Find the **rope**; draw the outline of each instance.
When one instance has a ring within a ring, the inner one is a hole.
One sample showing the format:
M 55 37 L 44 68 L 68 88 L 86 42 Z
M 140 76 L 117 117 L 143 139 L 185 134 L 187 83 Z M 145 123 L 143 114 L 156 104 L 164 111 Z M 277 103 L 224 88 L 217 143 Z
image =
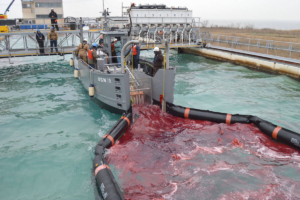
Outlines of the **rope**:
M 130 53 L 125 57 L 124 62 L 124 67 L 126 64 L 126 60 L 130 54 Z

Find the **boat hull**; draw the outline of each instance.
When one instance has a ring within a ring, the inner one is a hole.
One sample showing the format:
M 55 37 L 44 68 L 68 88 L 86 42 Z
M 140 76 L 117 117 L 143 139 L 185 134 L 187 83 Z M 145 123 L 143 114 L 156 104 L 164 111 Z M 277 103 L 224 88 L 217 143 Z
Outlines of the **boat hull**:
M 105 109 L 109 110 L 110 112 L 117 113 L 121 114 L 128 111 L 130 107 L 130 93 L 129 76 L 128 72 L 126 73 L 104 73 L 98 70 L 92 68 L 81 60 L 75 57 L 74 60 L 74 66 L 79 72 L 78 78 L 81 82 L 84 88 L 88 91 L 90 86 L 94 87 L 95 93 L 93 99 L 98 99 L 94 101 L 98 104 Z

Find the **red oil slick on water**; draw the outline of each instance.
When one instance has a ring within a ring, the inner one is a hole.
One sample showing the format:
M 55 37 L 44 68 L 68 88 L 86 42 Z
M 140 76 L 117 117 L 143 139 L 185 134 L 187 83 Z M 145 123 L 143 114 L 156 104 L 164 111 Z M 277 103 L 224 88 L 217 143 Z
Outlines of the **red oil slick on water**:
M 191 200 L 208 199 L 230 200 L 257 199 L 300 199 L 300 153 L 296 150 L 273 140 L 259 131 L 254 125 L 235 124 L 231 125 L 177 118 L 161 112 L 158 106 L 136 106 L 133 113 L 139 116 L 118 142 L 108 151 L 107 158 L 110 165 L 114 165 L 117 173 L 117 179 L 121 185 L 125 199 L 139 200 L 162 199 L 187 199 Z

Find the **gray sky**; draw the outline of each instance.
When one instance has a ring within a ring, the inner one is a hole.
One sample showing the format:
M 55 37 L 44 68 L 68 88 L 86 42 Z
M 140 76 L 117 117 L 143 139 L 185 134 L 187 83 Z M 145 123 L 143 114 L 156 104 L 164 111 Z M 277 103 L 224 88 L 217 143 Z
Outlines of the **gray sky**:
M 181 1 L 167 0 L 162 1 L 156 0 L 141 0 L 137 1 L 131 0 L 105 0 L 105 8 L 109 7 L 112 16 L 121 15 L 121 3 L 123 2 L 125 6 L 129 6 L 131 2 L 135 2 L 137 4 L 160 4 L 162 2 L 168 6 L 183 6 L 187 7 L 191 10 L 193 10 L 193 17 L 201 17 L 201 19 L 231 20 L 296 20 L 300 22 L 300 0 L 197 0 L 185 0 Z M 63 0 L 64 10 L 65 16 L 84 17 L 96 17 L 100 15 L 99 11 L 102 11 L 102 0 Z M 8 14 L 8 18 L 22 18 L 21 0 L 16 0 Z M 6 8 L 11 1 L 12 0 L 0 0 L 0 13 L 3 13 Z

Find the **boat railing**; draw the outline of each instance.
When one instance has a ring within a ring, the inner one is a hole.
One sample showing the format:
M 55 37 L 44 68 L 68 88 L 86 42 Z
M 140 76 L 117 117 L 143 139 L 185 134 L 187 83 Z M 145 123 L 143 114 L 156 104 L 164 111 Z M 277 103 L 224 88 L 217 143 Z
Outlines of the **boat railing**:
M 135 86 L 139 86 L 140 84 L 138 80 L 132 72 L 128 67 L 129 66 L 125 65 L 125 69 L 129 72 L 130 80 Z

